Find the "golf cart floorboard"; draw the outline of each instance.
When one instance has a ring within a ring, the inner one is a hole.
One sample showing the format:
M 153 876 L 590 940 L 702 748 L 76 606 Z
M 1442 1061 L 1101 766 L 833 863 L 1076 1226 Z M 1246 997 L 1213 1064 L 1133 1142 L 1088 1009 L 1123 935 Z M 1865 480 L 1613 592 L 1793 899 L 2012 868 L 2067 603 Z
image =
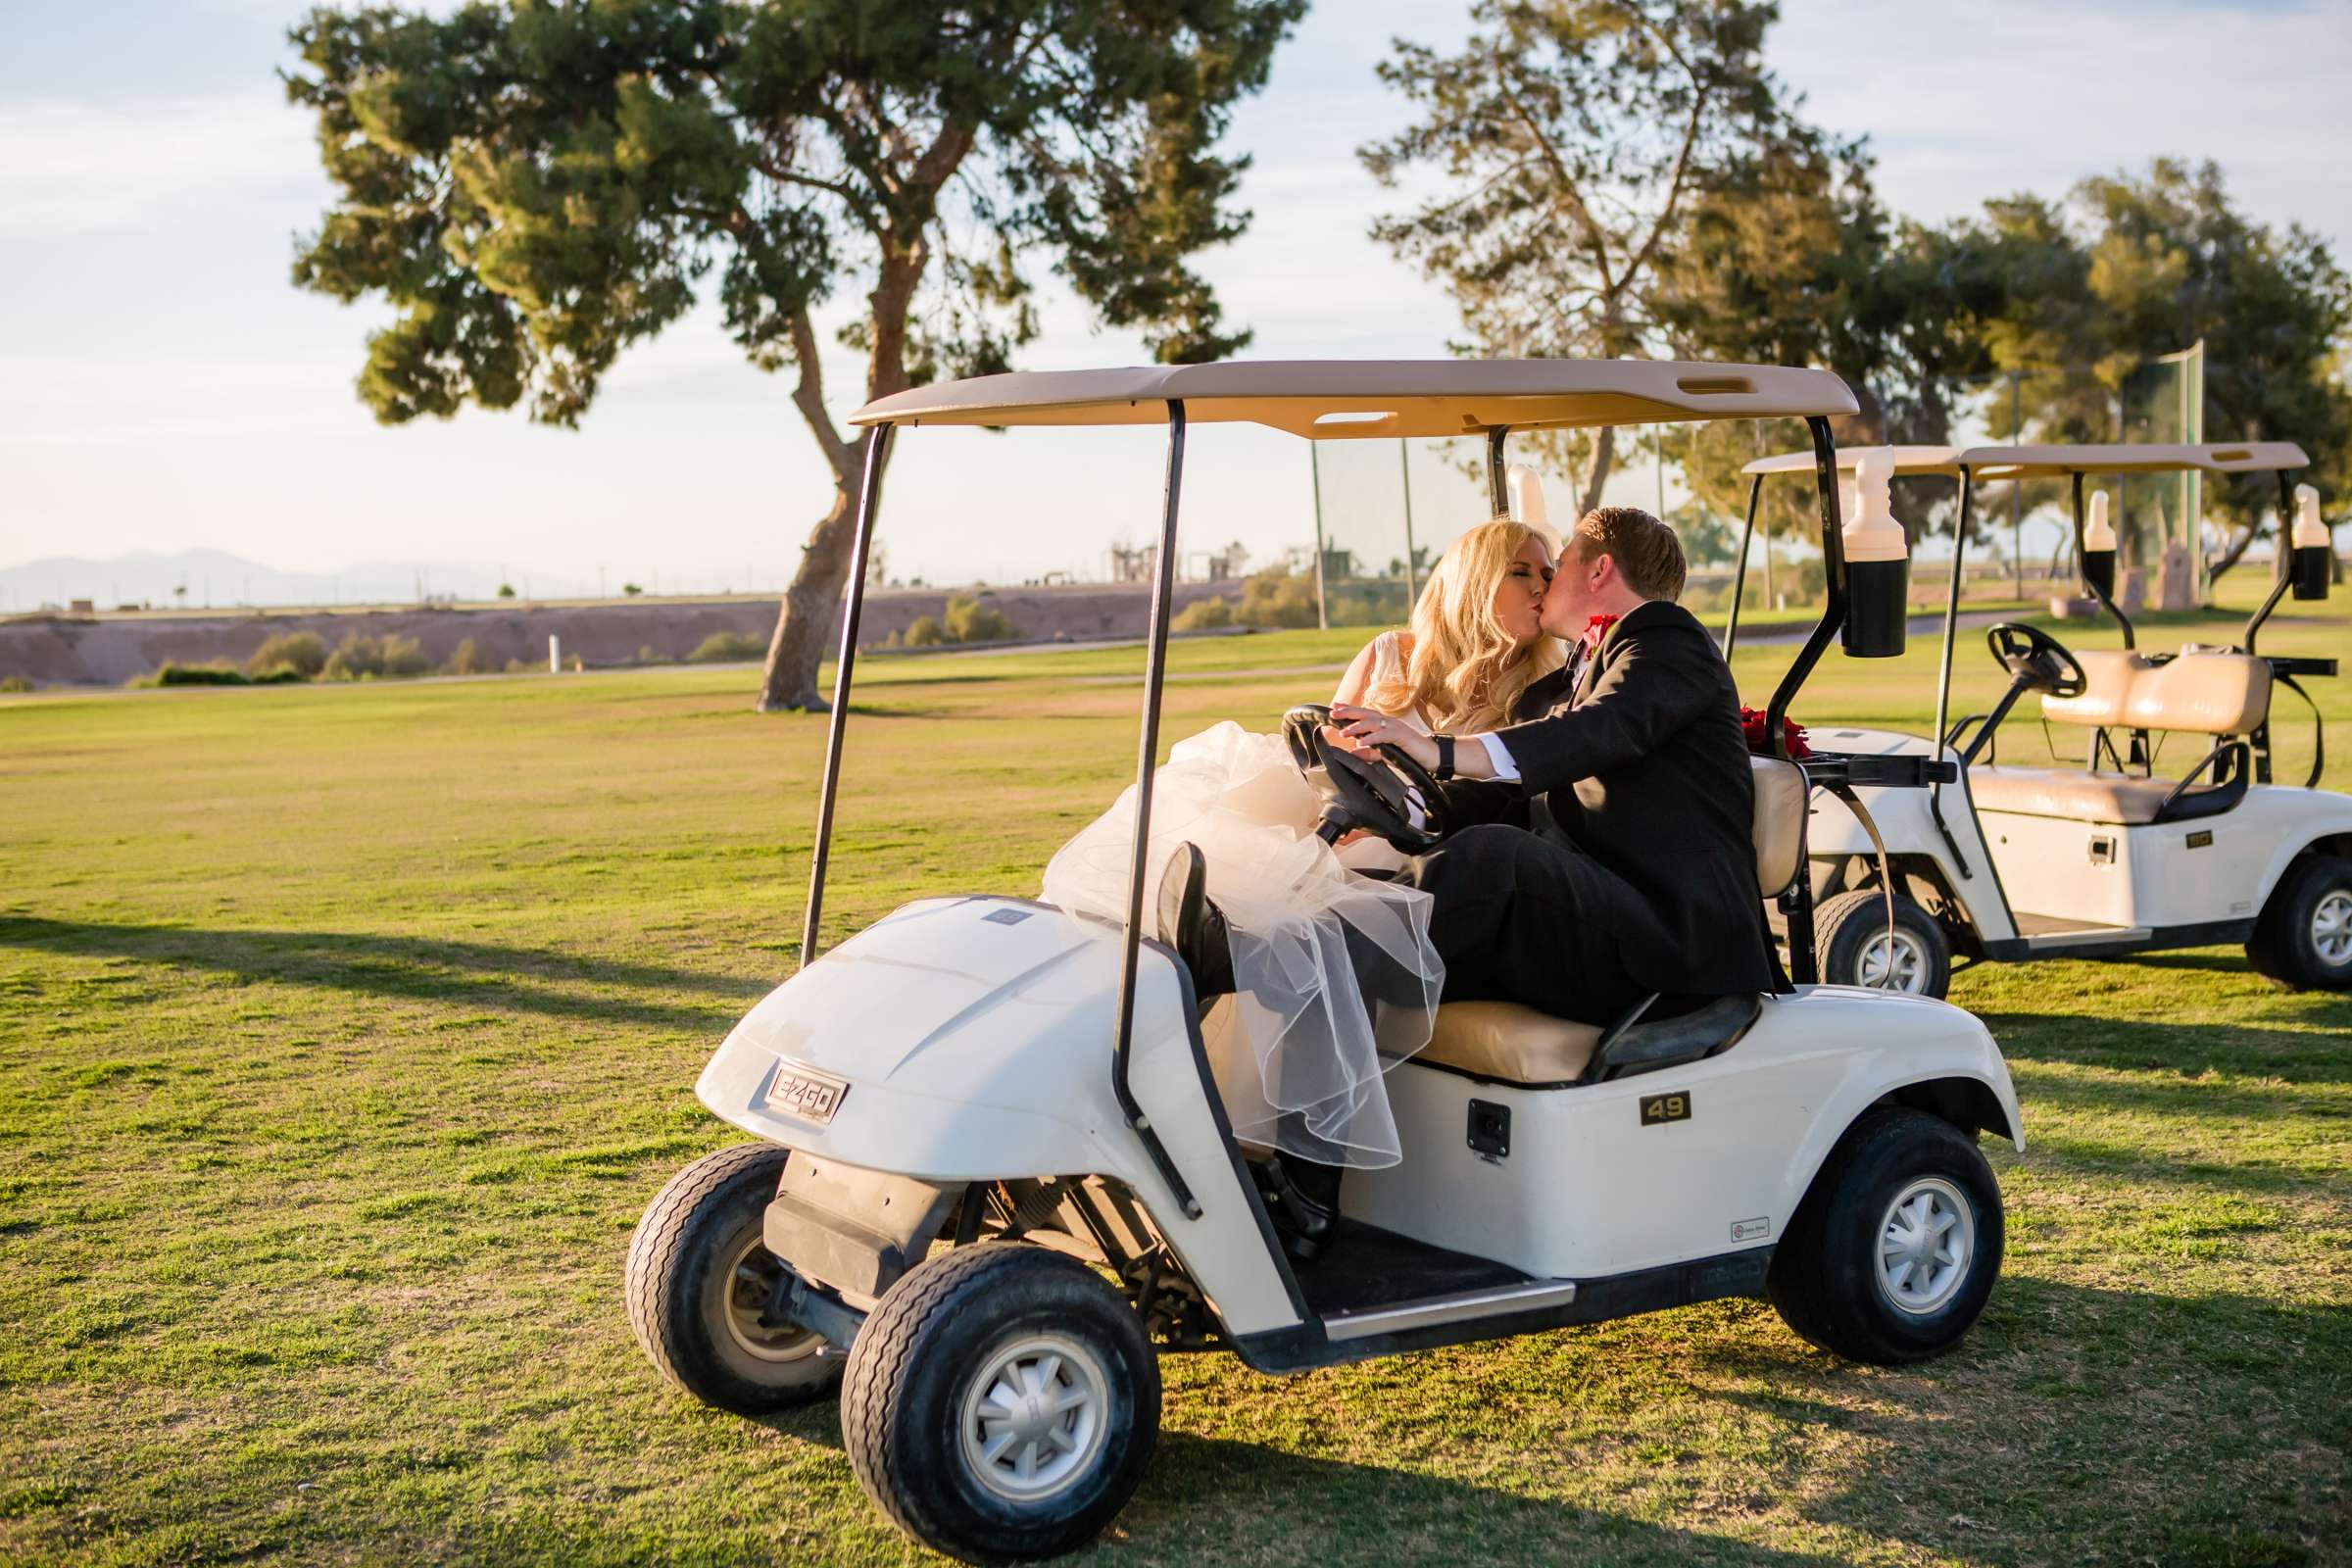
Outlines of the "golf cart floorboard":
M 1500 1263 L 1430 1245 L 1367 1224 L 1342 1219 L 1336 1236 L 1318 1260 L 1296 1269 L 1301 1292 L 1314 1314 L 1324 1317 L 1408 1303 L 1434 1298 L 1530 1283 L 1533 1277 Z

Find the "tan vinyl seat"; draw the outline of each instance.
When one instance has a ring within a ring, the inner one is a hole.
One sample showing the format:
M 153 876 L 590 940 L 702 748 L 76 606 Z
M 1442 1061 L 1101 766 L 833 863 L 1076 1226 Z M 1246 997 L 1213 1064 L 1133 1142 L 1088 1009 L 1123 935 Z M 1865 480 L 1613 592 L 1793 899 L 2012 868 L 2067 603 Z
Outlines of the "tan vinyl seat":
M 1598 1026 L 1557 1018 L 1530 1007 L 1502 1002 L 1460 1002 L 1442 1004 L 1437 1010 L 1431 1041 L 1413 1059 L 1455 1068 L 1481 1077 L 1529 1087 L 1577 1083 L 1588 1069 L 1604 1031 Z M 1755 796 L 1753 834 L 1759 886 L 1768 900 L 1790 885 L 1801 867 L 1809 787 L 1798 764 L 1778 759 L 1750 758 Z
M 2225 737 L 2248 734 L 2266 719 L 2272 679 L 2269 663 L 2252 656 L 2224 652 L 2186 652 L 2159 664 L 2134 652 L 2107 650 L 2077 654 L 2087 681 L 2084 693 L 2073 698 L 2043 698 L 2044 718 L 2079 726 L 2196 733 Z M 1983 766 L 1970 769 L 1968 787 L 1979 809 L 2105 824 L 2145 825 L 2155 823 L 2177 781 L 2105 772 L 2025 767 Z M 2199 786 L 2184 793 L 2184 804 L 2213 787 Z
M 1968 787 L 1979 810 L 2124 825 L 2143 825 L 2155 822 L 2161 806 L 2174 789 L 2173 780 L 2044 768 L 1982 766 L 1970 769 Z

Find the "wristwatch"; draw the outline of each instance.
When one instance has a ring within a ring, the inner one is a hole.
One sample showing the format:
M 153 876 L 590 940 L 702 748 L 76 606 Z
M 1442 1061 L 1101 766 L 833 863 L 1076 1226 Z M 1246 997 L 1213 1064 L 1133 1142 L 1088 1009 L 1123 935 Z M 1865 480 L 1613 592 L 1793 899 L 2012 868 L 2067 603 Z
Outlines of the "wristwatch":
M 1446 734 L 1436 734 L 1432 737 L 1436 744 L 1438 757 L 1433 775 L 1438 781 L 1448 781 L 1455 777 L 1454 761 L 1455 750 L 1455 737 Z

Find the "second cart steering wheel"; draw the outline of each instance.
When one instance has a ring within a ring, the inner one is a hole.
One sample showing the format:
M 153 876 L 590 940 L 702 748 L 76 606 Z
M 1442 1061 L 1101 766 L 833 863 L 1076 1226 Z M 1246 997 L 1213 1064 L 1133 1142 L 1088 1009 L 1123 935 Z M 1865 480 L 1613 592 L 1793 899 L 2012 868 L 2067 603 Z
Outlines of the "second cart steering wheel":
M 2065 700 L 2081 696 L 2087 689 L 2087 676 L 2078 660 L 2062 644 L 2038 628 L 2025 623 L 1999 622 L 1987 628 L 1987 644 L 1997 662 L 2029 689 Z

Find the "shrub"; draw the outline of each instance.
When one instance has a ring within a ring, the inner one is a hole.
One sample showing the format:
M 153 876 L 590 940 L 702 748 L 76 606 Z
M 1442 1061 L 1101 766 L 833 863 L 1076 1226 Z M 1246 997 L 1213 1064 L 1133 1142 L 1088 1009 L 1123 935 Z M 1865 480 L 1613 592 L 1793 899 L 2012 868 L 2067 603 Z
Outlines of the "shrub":
M 321 638 L 316 632 L 300 631 L 275 634 L 268 638 L 247 661 L 245 667 L 249 674 L 260 675 L 282 670 L 290 671 L 302 679 L 318 676 L 326 662 L 327 653 Z
M 1315 583 L 1311 574 L 1294 571 L 1287 565 L 1278 565 L 1251 575 L 1245 583 L 1243 599 L 1236 618 L 1243 624 L 1260 627 L 1311 627 L 1318 623 Z
M 497 589 L 496 597 L 502 600 L 511 600 L 517 597 L 515 588 L 510 583 L 502 582 Z
M 931 647 L 943 645 L 950 640 L 945 630 L 937 618 L 927 614 L 918 617 L 906 628 L 904 640 L 906 647 Z
M 416 640 L 390 633 L 380 638 L 348 632 L 325 662 L 320 674 L 330 679 L 407 678 L 424 673 L 430 666 Z
M 1186 608 L 1171 622 L 1172 630 L 1191 631 L 1231 627 L 1235 619 L 1233 605 L 1223 597 L 1211 597 L 1197 601 Z
M 15 694 L 28 693 L 36 689 L 34 682 L 24 675 L 13 674 L 0 679 L 0 693 Z
M 491 673 L 495 667 L 480 652 L 474 638 L 466 637 L 460 642 L 442 667 L 445 673 L 460 675 Z
M 726 662 L 750 661 L 763 658 L 766 652 L 766 642 L 751 634 L 724 631 L 713 633 L 704 639 L 688 657 L 691 662 Z
M 158 687 L 246 685 L 252 683 L 244 673 L 226 664 L 188 665 L 167 662 L 158 669 L 153 682 Z
M 1002 612 L 970 596 L 953 596 L 948 602 L 945 612 L 945 630 L 948 640 L 958 643 L 977 643 L 1012 639 L 1018 635 L 1016 628 Z

